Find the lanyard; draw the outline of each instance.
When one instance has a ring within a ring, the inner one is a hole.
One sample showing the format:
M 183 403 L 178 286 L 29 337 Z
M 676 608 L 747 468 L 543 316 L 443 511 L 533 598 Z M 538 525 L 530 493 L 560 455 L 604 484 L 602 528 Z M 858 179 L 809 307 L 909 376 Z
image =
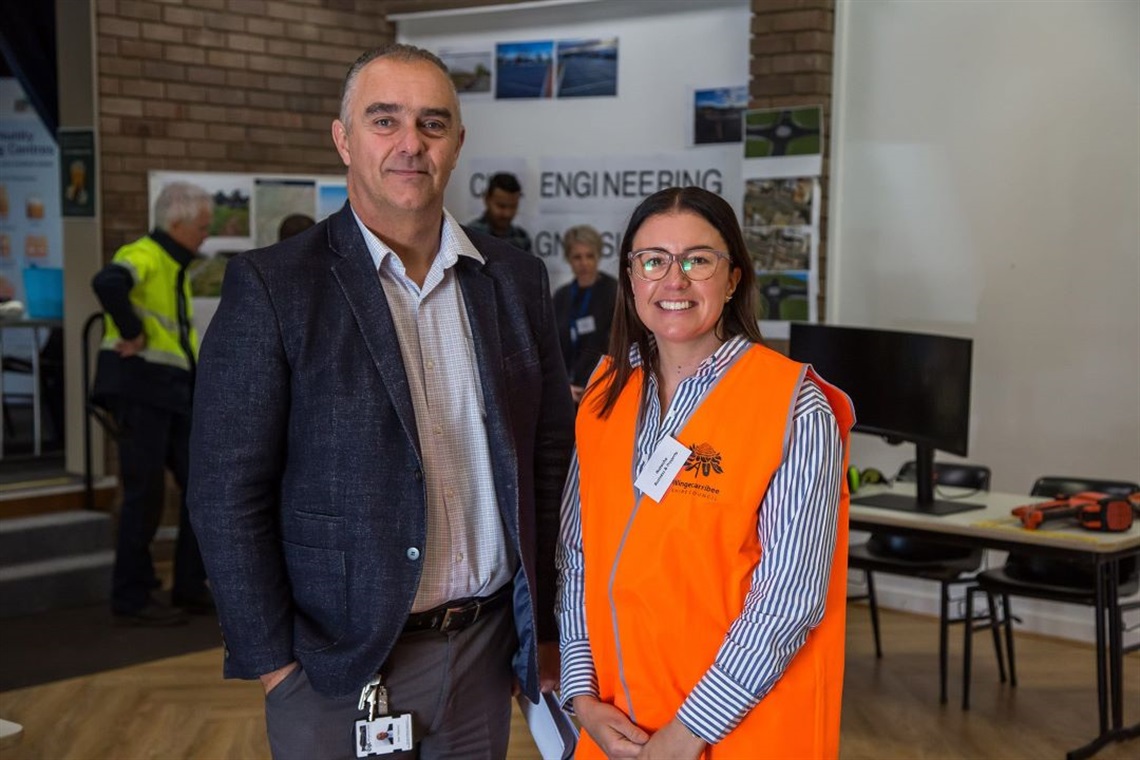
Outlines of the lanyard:
M 576 279 L 571 284 L 571 306 L 577 300 L 580 293 L 582 294 L 582 299 L 576 311 L 572 313 L 569 326 L 570 330 L 571 344 L 572 348 L 576 348 L 578 338 L 577 321 L 588 314 L 593 291 L 593 286 L 581 290 Z

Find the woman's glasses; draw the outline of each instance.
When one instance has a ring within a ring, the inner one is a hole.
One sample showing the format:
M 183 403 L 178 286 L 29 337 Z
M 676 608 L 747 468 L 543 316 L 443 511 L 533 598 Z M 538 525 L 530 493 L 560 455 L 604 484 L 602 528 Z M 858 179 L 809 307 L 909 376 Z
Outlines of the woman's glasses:
M 720 260 L 730 258 L 727 253 L 709 249 L 694 250 L 681 254 L 676 254 L 656 249 L 632 251 L 628 256 L 632 274 L 643 280 L 650 281 L 658 281 L 666 277 L 673 263 L 677 263 L 684 274 L 688 279 L 695 281 L 707 280 L 715 274 Z

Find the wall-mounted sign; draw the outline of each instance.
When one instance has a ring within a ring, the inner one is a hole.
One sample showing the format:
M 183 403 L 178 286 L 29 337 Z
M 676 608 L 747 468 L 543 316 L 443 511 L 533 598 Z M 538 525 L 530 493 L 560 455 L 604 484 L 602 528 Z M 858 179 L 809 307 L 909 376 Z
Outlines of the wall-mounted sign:
M 78 129 L 65 129 L 58 130 L 59 161 L 61 177 L 60 181 L 61 197 L 60 203 L 62 217 L 95 217 L 95 203 L 94 178 L 96 177 L 94 131 L 88 128 Z

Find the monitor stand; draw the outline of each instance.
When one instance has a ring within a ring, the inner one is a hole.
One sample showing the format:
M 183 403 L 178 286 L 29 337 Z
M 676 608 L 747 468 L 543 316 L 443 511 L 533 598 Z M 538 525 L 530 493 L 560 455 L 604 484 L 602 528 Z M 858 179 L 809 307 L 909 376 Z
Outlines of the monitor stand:
M 864 506 L 938 516 L 942 516 L 967 511 L 983 509 L 985 505 L 948 500 L 933 500 L 929 503 L 921 504 L 917 497 L 898 494 L 883 493 L 869 496 L 852 498 L 850 503 Z

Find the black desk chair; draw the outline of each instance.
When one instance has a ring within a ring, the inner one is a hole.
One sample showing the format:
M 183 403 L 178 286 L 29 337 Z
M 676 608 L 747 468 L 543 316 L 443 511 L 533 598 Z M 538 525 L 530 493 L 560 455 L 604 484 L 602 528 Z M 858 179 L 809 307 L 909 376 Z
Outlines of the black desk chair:
M 967 592 L 967 615 L 971 614 L 973 606 L 972 594 L 977 591 L 986 593 L 991 607 L 990 627 L 996 632 L 999 626 L 1004 628 L 1011 687 L 1017 686 L 1012 625 L 1015 619 L 1011 614 L 1009 596 L 1020 596 L 1051 601 L 1095 606 L 1095 569 L 1092 564 L 1060 559 L 1052 559 L 1011 552 L 1003 567 L 982 572 L 975 577 L 977 586 Z M 1053 498 L 1089 491 L 1106 493 L 1113 496 L 1127 496 L 1140 490 L 1140 485 L 1130 482 L 1047 476 L 1037 480 L 1030 492 L 1031 496 Z M 1140 574 L 1135 557 L 1128 557 L 1119 563 L 1119 595 L 1123 597 L 1135 593 L 1140 586 Z M 969 695 L 971 675 L 972 629 L 967 628 L 964 641 L 963 709 L 969 709 Z M 993 600 L 995 596 L 1001 597 L 1002 615 L 1000 621 L 993 613 Z M 1123 612 L 1140 604 L 1122 605 L 1120 618 L 1110 623 L 1123 629 Z M 1124 648 L 1126 653 L 1140 648 L 1136 646 Z
M 10 408 L 15 405 L 28 406 L 32 403 L 33 394 L 29 392 L 16 392 L 5 389 L 3 395 L 2 402 L 4 437 L 15 436 L 15 429 Z M 23 357 L 9 356 L 3 356 L 0 362 L 0 371 L 7 373 L 13 373 L 23 375 L 31 375 L 33 371 L 31 361 Z
M 879 572 L 934 581 L 940 583 L 940 632 L 939 655 L 940 677 L 940 703 L 947 703 L 948 644 L 950 624 L 969 621 L 969 627 L 973 627 L 973 615 L 955 617 L 950 615 L 950 590 L 952 586 L 972 583 L 972 574 L 980 568 L 983 556 L 983 550 L 885 533 L 873 533 L 867 542 L 850 547 L 848 563 L 849 568 L 863 571 L 866 579 L 867 594 L 848 598 L 852 600 L 868 599 L 877 657 L 882 657 L 877 604 L 873 574 Z M 934 463 L 935 484 L 989 491 L 991 472 L 986 466 L 943 463 Z M 916 479 L 916 463 L 911 461 L 904 464 L 896 477 L 896 481 L 911 482 Z M 1004 681 L 1003 655 L 997 630 L 993 629 L 995 651 Z M 991 616 L 997 613 L 991 600 Z
M 95 500 L 93 458 L 93 431 L 91 422 L 93 418 L 104 430 L 111 440 L 118 439 L 120 431 L 113 415 L 96 403 L 93 393 L 93 381 L 91 376 L 92 360 L 92 347 L 97 353 L 101 344 L 104 325 L 104 312 L 96 312 L 88 316 L 82 331 L 81 353 L 82 359 L 82 382 L 84 398 L 84 464 L 85 504 L 87 509 L 95 509 Z
M 51 328 L 43 345 L 38 348 L 40 402 L 42 411 L 46 411 L 50 428 L 52 448 L 62 449 L 64 445 L 64 407 L 63 328 Z M 2 401 L 3 422 L 5 436 L 14 436 L 16 431 L 9 408 L 14 405 L 31 406 L 34 402 L 34 394 L 30 392 L 14 392 L 5 390 Z M 36 374 L 30 358 L 6 355 L 2 357 L 0 371 L 30 376 Z M 33 330 L 34 342 L 38 345 L 40 331 Z M 45 441 L 41 440 L 41 446 L 46 447 Z

